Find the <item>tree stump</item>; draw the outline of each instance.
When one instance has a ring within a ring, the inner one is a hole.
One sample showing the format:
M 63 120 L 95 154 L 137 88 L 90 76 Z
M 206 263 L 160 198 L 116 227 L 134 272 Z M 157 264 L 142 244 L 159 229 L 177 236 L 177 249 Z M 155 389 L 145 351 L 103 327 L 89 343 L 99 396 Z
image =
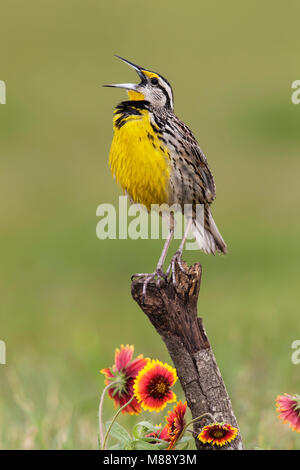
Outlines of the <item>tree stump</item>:
M 175 265 L 176 288 L 173 284 L 172 278 L 162 282 L 159 287 L 153 282 L 148 284 L 145 299 L 142 294 L 143 282 L 141 278 L 133 280 L 131 288 L 132 296 L 149 319 L 165 343 L 173 362 L 193 418 L 200 416 L 205 413 L 210 413 L 216 422 L 224 422 L 238 428 L 237 423 L 227 391 L 204 328 L 202 319 L 197 316 L 197 303 L 201 282 L 202 268 L 199 262 L 189 267 L 185 262 L 182 262 L 187 274 L 183 273 L 178 264 Z M 239 450 L 243 449 L 240 432 L 234 441 L 219 448 L 223 450 Z M 203 426 L 213 422 L 206 416 L 200 421 L 194 424 L 194 431 L 198 434 Z M 197 450 L 215 449 L 212 445 L 202 443 L 195 438 Z

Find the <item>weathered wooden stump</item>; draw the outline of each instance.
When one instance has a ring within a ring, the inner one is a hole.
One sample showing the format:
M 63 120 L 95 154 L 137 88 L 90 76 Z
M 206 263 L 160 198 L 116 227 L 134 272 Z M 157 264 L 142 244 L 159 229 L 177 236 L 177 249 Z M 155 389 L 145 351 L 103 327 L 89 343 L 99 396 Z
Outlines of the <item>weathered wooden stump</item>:
M 197 303 L 201 282 L 202 268 L 199 263 L 189 266 L 182 262 L 187 274 L 183 273 L 176 262 L 175 267 L 176 288 L 173 284 L 172 278 L 162 282 L 159 287 L 154 282 L 148 284 L 145 299 L 142 294 L 143 284 L 142 279 L 133 280 L 131 288 L 133 298 L 147 316 L 165 343 L 174 364 L 193 418 L 197 417 L 205 413 L 209 413 L 213 416 L 215 421 L 228 423 L 238 428 L 237 423 L 227 391 L 204 328 L 202 319 L 197 316 Z M 223 450 L 239 450 L 243 449 L 240 432 L 236 439 L 229 444 L 220 448 Z M 194 424 L 194 430 L 198 433 L 203 426 L 212 422 L 208 417 L 204 417 L 201 421 Z M 211 445 L 203 444 L 195 438 L 197 449 L 201 450 L 212 449 Z

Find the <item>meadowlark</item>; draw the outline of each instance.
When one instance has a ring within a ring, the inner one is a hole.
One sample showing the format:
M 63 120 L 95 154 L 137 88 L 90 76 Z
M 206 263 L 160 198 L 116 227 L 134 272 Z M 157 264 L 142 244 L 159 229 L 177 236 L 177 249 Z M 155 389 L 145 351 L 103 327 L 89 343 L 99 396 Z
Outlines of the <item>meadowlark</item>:
M 170 206 L 176 204 L 182 211 L 187 204 L 194 208 L 200 203 L 204 209 L 204 223 L 201 228 L 193 210 L 187 221 L 183 237 L 178 250 L 172 259 L 171 266 L 177 261 L 182 270 L 181 257 L 189 231 L 192 230 L 200 249 L 207 254 L 226 253 L 227 248 L 211 214 L 210 207 L 217 193 L 213 176 L 208 166 L 207 160 L 190 129 L 174 114 L 174 103 L 172 87 L 162 75 L 139 66 L 121 57 L 116 56 L 136 71 L 141 80 L 139 84 L 127 83 L 112 84 L 104 86 L 126 89 L 130 98 L 116 106 L 113 122 L 114 134 L 109 157 L 109 162 L 113 176 L 134 203 L 143 204 L 150 211 L 152 204 L 166 204 Z M 145 280 L 143 290 L 145 294 L 147 282 L 166 277 L 163 267 L 169 246 L 174 235 L 174 217 L 155 271 L 149 274 L 143 273 L 135 276 L 143 276 Z

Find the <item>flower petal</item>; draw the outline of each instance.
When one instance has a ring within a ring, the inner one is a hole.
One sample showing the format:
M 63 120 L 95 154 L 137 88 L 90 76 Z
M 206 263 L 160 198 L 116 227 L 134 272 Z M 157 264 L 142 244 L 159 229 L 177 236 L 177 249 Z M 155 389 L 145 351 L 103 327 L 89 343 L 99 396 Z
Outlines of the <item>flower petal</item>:
M 134 348 L 134 346 L 125 345 L 121 345 L 121 349 L 119 351 L 118 347 L 115 352 L 115 363 L 116 367 L 119 371 L 126 367 L 126 366 L 131 360 L 133 354 Z

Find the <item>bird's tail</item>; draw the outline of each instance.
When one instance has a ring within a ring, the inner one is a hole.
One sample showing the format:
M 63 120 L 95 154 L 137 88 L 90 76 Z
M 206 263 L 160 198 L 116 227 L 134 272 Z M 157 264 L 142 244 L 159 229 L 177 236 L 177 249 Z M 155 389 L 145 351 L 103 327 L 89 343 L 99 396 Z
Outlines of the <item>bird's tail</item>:
M 204 213 L 204 224 L 200 222 L 197 218 L 193 219 L 192 227 L 191 228 L 200 249 L 207 254 L 214 254 L 217 252 L 225 254 L 227 253 L 227 247 L 215 223 L 209 208 L 205 206 Z

